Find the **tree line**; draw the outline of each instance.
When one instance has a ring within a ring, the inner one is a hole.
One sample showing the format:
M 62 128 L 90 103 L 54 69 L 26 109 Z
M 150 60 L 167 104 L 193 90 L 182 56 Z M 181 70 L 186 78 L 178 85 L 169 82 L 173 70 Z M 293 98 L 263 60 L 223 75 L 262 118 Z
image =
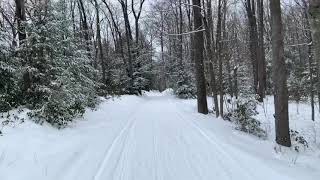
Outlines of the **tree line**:
M 197 98 L 199 113 L 209 113 L 207 95 L 212 97 L 213 111 L 217 117 L 229 118 L 229 104 L 239 106 L 238 101 L 252 98 L 262 103 L 267 95 L 274 95 L 277 143 L 290 147 L 288 108 L 288 101 L 310 101 L 311 106 L 310 119 L 315 121 L 315 112 L 320 105 L 320 77 L 319 0 L 270 1 L 262 0 L 160 0 L 153 1 L 143 0 L 119 0 L 115 1 L 101 0 L 11 0 L 0 1 L 0 112 L 6 112 L 21 105 L 31 109 L 29 115 L 38 123 L 46 121 L 58 127 L 64 127 L 77 116 L 82 115 L 87 107 L 94 108 L 99 102 L 99 96 L 130 94 L 141 95 L 143 91 L 155 89 L 162 91 L 170 87 L 178 98 Z

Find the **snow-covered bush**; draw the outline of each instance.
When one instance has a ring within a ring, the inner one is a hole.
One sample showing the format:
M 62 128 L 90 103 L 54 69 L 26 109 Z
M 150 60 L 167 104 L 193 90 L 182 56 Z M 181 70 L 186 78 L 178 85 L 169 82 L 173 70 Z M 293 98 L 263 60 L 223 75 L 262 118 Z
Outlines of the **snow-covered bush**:
M 124 85 L 122 92 L 122 94 L 129 94 L 142 95 L 142 91 L 149 91 L 152 89 L 154 78 L 154 72 L 153 67 L 151 46 L 147 40 L 145 39 L 143 34 L 142 33 L 140 37 L 141 39 L 138 46 L 137 44 L 133 45 L 132 44 L 133 51 L 132 49 L 133 63 L 132 61 L 133 67 L 133 72 L 132 77 L 129 77 L 129 70 L 127 67 L 127 75 L 126 77 L 122 76 L 122 85 Z
M 4 132 L 5 130 L 4 129 L 8 127 L 16 127 L 16 126 L 25 122 L 25 119 L 23 115 L 20 114 L 25 111 L 23 109 L 19 109 L 17 110 L 10 111 L 4 112 L 0 112 L 0 136 L 1 136 L 6 132 Z
M 195 85 L 192 81 L 192 77 L 191 73 L 189 73 L 182 68 L 178 71 L 178 74 L 177 81 L 174 87 L 174 94 L 179 98 L 184 99 L 195 98 L 196 96 L 196 89 Z
M 17 83 L 15 76 L 14 76 L 16 68 L 14 63 L 14 59 L 12 57 L 12 53 L 11 49 L 9 45 L 5 43 L 8 38 L 8 34 L 4 33 L 0 28 L 0 112 L 5 112 L 18 105 L 20 100 L 17 95 L 18 94 Z
M 292 146 L 296 152 L 300 152 L 303 149 L 304 150 L 309 147 L 309 145 L 306 139 L 301 135 L 300 134 L 298 131 L 290 129 L 290 133 L 292 144 Z
M 184 99 L 195 98 L 196 96 L 195 91 L 196 93 L 196 88 L 194 86 L 186 84 L 184 84 L 180 86 L 175 89 L 174 94 L 179 98 Z
M 47 10 L 45 19 L 41 18 L 45 10 L 40 4 L 31 12 L 34 18 L 26 25 L 27 38 L 17 52 L 20 56 L 21 68 L 19 72 L 21 72 L 20 76 L 21 88 L 26 106 L 32 110 L 28 115 L 38 123 L 46 121 L 55 126 L 59 127 L 63 127 L 74 118 L 79 115 L 83 114 L 86 107 L 94 107 L 97 102 L 96 97 L 96 91 L 98 84 L 95 80 L 97 76 L 96 72 L 91 64 L 92 60 L 88 56 L 83 47 L 83 43 L 79 38 L 72 36 L 72 25 L 70 20 L 62 12 L 64 7 L 61 0 L 57 2 L 51 2 Z
M 260 138 L 266 138 L 267 134 L 265 130 L 261 128 L 261 122 L 253 117 L 253 116 L 257 114 L 256 107 L 257 101 L 253 98 L 251 99 L 239 100 L 237 103 L 237 107 L 231 114 L 231 120 L 236 123 L 236 129 L 245 132 L 256 136 Z

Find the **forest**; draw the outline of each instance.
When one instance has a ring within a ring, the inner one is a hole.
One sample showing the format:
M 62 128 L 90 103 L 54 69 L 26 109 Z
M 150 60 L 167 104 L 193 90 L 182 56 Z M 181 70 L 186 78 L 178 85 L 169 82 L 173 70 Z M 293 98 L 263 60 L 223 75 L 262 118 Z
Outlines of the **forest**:
M 320 130 L 320 0 L 0 0 L 0 139 L 8 137 L 7 146 L 18 144 L 14 139 L 24 136 L 19 129 L 29 128 L 28 132 L 39 126 L 44 131 L 52 133 L 52 129 L 68 134 L 70 129 L 81 132 L 93 132 L 95 127 L 105 131 L 120 133 L 110 146 L 115 148 L 107 154 L 93 179 L 101 179 L 105 177 L 112 179 L 138 179 L 134 171 L 119 172 L 119 177 L 107 176 L 108 164 L 121 149 L 128 153 L 126 157 L 132 155 L 128 143 L 135 147 L 129 139 L 139 138 L 138 126 L 143 133 L 140 140 L 147 144 L 148 139 L 142 139 L 154 134 L 153 147 L 168 142 L 162 132 L 168 131 L 172 139 L 181 131 L 197 131 L 212 145 L 202 148 L 224 148 L 213 146 L 212 142 L 217 143 L 214 133 L 241 132 L 259 139 L 252 142 L 259 147 L 259 141 L 268 141 L 259 148 L 272 147 L 268 152 L 290 154 L 289 161 L 296 163 L 299 156 L 307 156 L 309 152 L 306 148 L 312 149 L 314 156 L 308 157 L 319 164 L 320 150 L 319 146 Z M 171 178 L 162 174 L 167 179 L 211 179 L 200 172 L 199 176 L 179 177 Z M 264 176 L 260 173 L 248 177 L 231 174 L 229 178 L 248 179 Z M 315 172 L 309 176 L 311 180 L 320 174 L 318 167 Z M 2 155 L 0 151 L 0 175 L 5 168 L 1 164 Z M 198 140 L 198 135 L 190 133 L 190 139 Z M 151 179 L 161 179 L 158 171 Z M 101 140 L 105 137 L 98 135 L 91 136 Z M 268 172 L 267 167 L 261 167 L 261 172 Z M 3 179 L 19 179 L 9 175 Z M 275 171 L 274 179 L 281 178 Z M 79 179 L 74 174 L 68 179 Z M 81 119 L 89 120 L 85 126 Z M 117 166 L 130 166 L 121 162 Z M 220 179 L 229 179 L 224 176 L 216 176 Z M 175 132 L 170 130 L 174 127 L 178 128 Z M 176 174 L 183 174 L 181 168 Z M 190 164 L 196 159 L 188 159 Z M 92 179 L 83 175 L 82 179 Z M 146 119 L 153 119 L 153 124 Z M 245 138 L 245 142 L 252 141 Z M 0 146 L 0 150 L 6 146 Z

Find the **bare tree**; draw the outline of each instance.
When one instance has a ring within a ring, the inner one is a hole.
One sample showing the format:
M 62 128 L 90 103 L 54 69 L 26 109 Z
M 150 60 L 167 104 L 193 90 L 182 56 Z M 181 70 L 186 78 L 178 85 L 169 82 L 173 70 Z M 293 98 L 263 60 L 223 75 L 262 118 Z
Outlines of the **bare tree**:
M 102 0 L 104 4 L 105 4 L 110 15 L 111 21 L 115 31 L 116 31 L 118 37 L 117 38 L 118 42 L 119 40 L 120 48 L 119 46 L 120 53 L 122 57 L 125 64 L 127 64 L 127 61 L 125 60 L 124 51 L 122 36 L 120 29 L 117 23 L 116 22 L 114 15 L 114 14 L 111 8 L 106 1 L 107 0 Z
M 274 92 L 275 114 L 275 119 L 276 141 L 277 143 L 284 146 L 290 147 L 291 143 L 289 129 L 288 104 L 287 76 L 284 55 L 284 42 L 282 21 L 281 12 L 280 0 L 270 0 L 271 23 L 272 31 L 272 44 L 273 74 Z
M 90 57 L 91 57 L 90 48 L 90 40 L 89 29 L 89 25 L 87 20 L 87 16 L 83 1 L 84 0 L 78 0 L 78 6 L 80 14 L 82 26 L 84 35 L 84 39 L 86 42 L 87 55 Z M 94 66 L 96 66 L 95 62 L 94 61 Z
M 144 2 L 146 1 L 144 0 L 139 0 L 138 9 L 138 11 L 136 11 L 135 6 L 135 2 L 136 1 L 132 0 L 132 3 L 131 3 L 133 15 L 135 19 L 135 36 L 136 44 L 138 44 L 139 40 L 139 21 L 141 14 Z
M 206 32 L 205 30 L 206 38 L 206 49 L 209 66 L 210 82 L 212 94 L 213 96 L 214 106 L 216 113 L 217 118 L 219 115 L 219 109 L 217 93 L 216 81 L 216 77 L 215 73 L 214 66 L 216 63 L 214 58 L 213 41 L 213 35 L 212 31 L 213 27 L 212 8 L 212 1 L 210 0 L 206 0 L 207 6 L 207 10 L 206 17 L 204 21 Z
M 309 0 L 309 12 L 311 25 L 312 31 L 312 36 L 314 51 L 314 58 L 317 63 L 317 65 L 318 73 L 317 71 L 318 81 L 317 86 L 318 92 L 319 106 L 320 108 L 320 97 L 319 98 L 320 92 L 320 79 L 319 81 L 320 73 L 320 0 Z M 320 110 L 320 109 L 319 107 L 319 112 Z
M 200 113 L 207 114 L 208 112 L 207 102 L 206 95 L 206 85 L 204 73 L 203 54 L 204 46 L 204 42 L 203 31 L 199 31 L 194 33 L 194 38 L 193 47 L 194 55 L 196 80 L 197 88 L 197 96 L 198 112 Z M 193 12 L 194 26 L 194 30 L 199 30 L 203 28 L 201 11 L 201 5 L 200 0 L 192 0 L 193 4 Z
M 259 83 L 258 88 L 259 100 L 262 101 L 265 96 L 266 84 L 266 63 L 265 56 L 264 37 L 264 4 L 263 0 L 257 0 L 257 4 L 258 24 L 258 39 L 259 51 L 258 55 L 261 57 L 259 57 L 258 68 L 258 77 Z
M 106 80 L 106 69 L 104 59 L 105 61 L 104 53 L 102 45 L 101 34 L 100 18 L 99 9 L 99 5 L 97 1 L 98 0 L 94 0 L 94 5 L 96 13 L 96 40 L 98 44 L 98 51 L 100 56 L 99 57 L 102 70 L 102 81 L 103 83 L 107 83 Z
M 219 99 L 220 104 L 219 105 L 220 109 L 219 111 L 222 118 L 224 113 L 223 104 L 223 79 L 222 54 L 222 49 L 223 45 L 222 38 L 222 23 L 223 19 L 222 15 L 222 3 L 225 3 L 225 1 L 219 0 L 218 3 L 218 14 L 217 27 L 216 40 L 217 54 L 219 74 L 218 76 L 219 78 L 219 89 L 220 101 Z
M 17 31 L 15 25 L 15 18 L 14 18 L 8 14 L 6 13 L 4 9 L 0 7 L 0 13 L 2 16 L 5 22 L 6 21 L 8 23 L 11 29 L 13 39 L 12 37 L 12 46 L 15 47 L 17 46 L 16 38 L 17 34 Z M 4 21 L 2 24 L 0 20 L 1 25 L 5 24 L 4 23 Z
M 130 93 L 133 93 L 133 89 L 132 89 L 134 81 L 133 78 L 133 59 L 131 49 L 132 35 L 131 28 L 129 20 L 128 9 L 128 5 L 127 0 L 118 0 L 121 6 L 123 14 L 123 16 L 125 24 L 126 38 L 127 42 L 128 60 L 128 72 L 130 80 Z

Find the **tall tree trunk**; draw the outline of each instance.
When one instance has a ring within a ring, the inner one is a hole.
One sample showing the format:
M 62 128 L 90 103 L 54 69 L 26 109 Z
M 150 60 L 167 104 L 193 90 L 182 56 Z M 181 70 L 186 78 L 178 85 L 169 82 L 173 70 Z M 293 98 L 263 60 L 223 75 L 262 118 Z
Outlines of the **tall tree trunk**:
M 218 3 L 218 13 L 217 30 L 217 35 L 216 40 L 217 54 L 219 74 L 219 92 L 220 98 L 219 102 L 220 102 L 219 106 L 220 108 L 219 113 L 220 111 L 220 115 L 222 118 L 224 113 L 223 108 L 223 84 L 222 59 L 222 43 L 221 34 L 222 28 L 222 0 L 219 0 Z
M 75 16 L 75 2 L 73 1 L 71 1 L 70 6 L 71 16 L 72 22 L 73 32 L 73 36 L 76 36 L 76 31 Z
M 264 42 L 264 5 L 263 0 L 257 0 L 257 4 L 258 22 L 258 43 L 259 51 L 258 55 L 261 56 L 257 59 L 261 60 L 258 63 L 258 77 L 259 83 L 258 88 L 259 100 L 262 101 L 265 96 L 266 86 L 266 68 Z
M 134 93 L 133 86 L 134 86 L 133 71 L 133 59 L 131 49 L 131 45 L 132 37 L 131 28 L 129 20 L 129 18 L 127 10 L 127 0 L 123 1 L 123 0 L 118 1 L 120 2 L 122 8 L 123 16 L 125 24 L 126 38 L 127 42 L 128 60 L 128 75 L 130 80 L 129 81 L 129 91 L 132 95 Z
M 16 14 L 18 29 L 19 46 L 23 45 L 24 41 L 26 38 L 25 26 L 26 20 L 26 13 L 25 4 L 25 0 L 15 0 L 16 8 Z M 27 93 L 29 88 L 31 87 L 31 78 L 28 69 L 23 73 L 23 93 Z M 29 63 L 28 59 L 30 58 L 28 57 L 26 57 L 27 61 L 25 62 Z M 19 56 L 23 56 L 21 53 Z M 25 65 L 27 65 L 26 63 Z
M 88 57 L 91 57 L 90 48 L 90 41 L 89 30 L 89 26 L 87 21 L 87 17 L 84 5 L 82 0 L 78 0 L 78 2 L 80 14 L 82 14 L 82 23 L 84 34 L 84 38 L 86 42 L 86 46 L 87 52 Z
M 208 112 L 207 102 L 206 95 L 206 85 L 204 71 L 203 56 L 204 44 L 203 31 L 198 32 L 194 33 L 194 38 L 193 47 L 194 55 L 196 80 L 197 88 L 197 98 L 198 112 L 200 113 L 207 114 Z M 194 30 L 198 30 L 202 28 L 202 24 L 201 5 L 200 0 L 192 0 L 194 6 L 193 7 L 194 26 Z
M 131 4 L 133 15 L 135 19 L 135 37 L 136 43 L 138 46 L 139 40 L 139 21 L 141 14 L 143 5 L 145 1 L 146 0 L 140 0 L 138 12 L 137 13 L 134 7 L 135 5 L 134 0 L 132 0 L 131 3 Z
M 312 36 L 314 52 L 314 58 L 317 63 L 317 74 L 319 78 L 320 70 L 320 0 L 309 0 L 309 9 L 310 21 L 312 32 Z M 318 77 L 317 88 L 318 92 L 318 96 L 320 95 L 320 81 Z M 320 97 L 318 97 L 319 100 L 319 107 L 320 107 Z M 319 108 L 319 112 L 320 112 L 320 108 Z
M 245 8 L 247 13 L 249 30 L 250 38 L 249 46 L 250 54 L 251 61 L 253 70 L 253 83 L 255 92 L 258 93 L 259 80 L 258 77 L 258 58 L 259 54 L 258 41 L 257 27 L 256 20 L 255 5 L 254 0 L 246 0 Z
M 272 31 L 272 42 L 273 76 L 274 89 L 275 117 L 276 142 L 281 145 L 289 147 L 291 146 L 291 143 L 289 129 L 288 104 L 288 98 L 287 79 L 286 66 L 284 56 L 284 52 L 283 31 L 281 13 L 280 0 L 270 0 L 271 23 Z
M 207 18 L 206 16 L 207 21 L 203 21 L 205 22 L 206 33 L 205 31 L 206 37 L 206 46 L 207 54 L 209 65 L 210 82 L 212 94 L 213 96 L 214 108 L 216 112 L 216 117 L 220 116 L 219 115 L 219 111 L 218 100 L 216 84 L 216 78 L 214 64 L 215 63 L 213 57 L 214 59 L 213 42 L 213 37 L 212 32 L 213 27 L 212 10 L 212 2 L 211 0 L 207 0 Z
M 99 56 L 102 72 L 102 81 L 105 85 L 107 83 L 106 80 L 106 71 L 104 59 L 104 53 L 102 45 L 101 34 L 100 19 L 99 10 L 99 6 L 97 2 L 97 0 L 94 0 L 95 9 L 96 13 L 96 35 L 98 47 L 99 51 L 98 51 L 100 56 Z
M 161 23 L 160 38 L 161 54 L 162 71 L 162 79 L 161 83 L 163 83 L 161 87 L 162 87 L 162 90 L 165 90 L 167 87 L 166 70 L 166 65 L 164 55 L 164 20 L 163 13 L 162 11 L 160 12 L 161 18 Z
M 311 105 L 311 120 L 314 121 L 315 121 L 315 116 L 314 99 L 314 88 L 313 77 L 312 60 L 312 45 L 310 45 L 312 44 L 308 45 L 308 56 L 309 54 L 308 61 L 309 69 L 310 85 L 310 95 L 311 103 L 310 101 Z
M 128 62 L 125 59 L 123 43 L 122 35 L 120 30 L 117 24 L 113 13 L 110 7 L 106 1 L 107 0 L 102 0 L 102 1 L 106 6 L 110 15 L 112 23 L 116 32 L 118 36 L 118 38 L 117 38 L 119 42 L 120 46 L 120 52 L 122 59 L 123 57 L 124 64 L 128 66 Z
M 19 45 L 22 45 L 24 40 L 26 39 L 25 25 L 26 19 L 25 1 L 26 0 L 15 0 L 16 8 L 16 15 L 18 27 L 18 33 L 19 41 Z
M 223 8 L 223 12 L 222 29 L 222 33 L 223 41 L 222 46 L 223 44 L 222 53 L 223 61 L 225 62 L 227 71 L 227 76 L 229 88 L 229 93 L 232 98 L 233 96 L 233 87 L 231 74 L 230 59 L 231 59 L 229 50 L 228 43 L 227 38 L 228 40 L 228 34 L 226 30 L 227 12 L 227 0 L 224 0 Z M 223 98 L 222 101 L 223 103 Z M 222 87 L 223 89 L 223 86 Z
M 179 0 L 179 34 L 181 34 L 183 33 L 183 19 L 182 4 L 182 0 Z M 180 68 L 183 69 L 183 36 L 181 35 L 179 37 L 179 56 L 180 60 L 179 65 L 180 63 Z
M 308 59 L 310 84 L 310 90 L 311 108 L 311 118 L 314 122 L 315 115 L 314 100 L 314 88 L 313 71 L 313 63 L 312 44 L 312 34 L 310 30 L 311 29 L 310 24 L 310 22 L 308 14 L 308 5 L 306 1 L 304 0 L 303 1 L 303 11 L 304 17 L 306 21 L 305 26 L 306 24 L 306 29 L 307 29 L 305 33 L 307 37 L 309 42 L 308 47 Z M 300 51 L 300 48 L 299 49 Z

